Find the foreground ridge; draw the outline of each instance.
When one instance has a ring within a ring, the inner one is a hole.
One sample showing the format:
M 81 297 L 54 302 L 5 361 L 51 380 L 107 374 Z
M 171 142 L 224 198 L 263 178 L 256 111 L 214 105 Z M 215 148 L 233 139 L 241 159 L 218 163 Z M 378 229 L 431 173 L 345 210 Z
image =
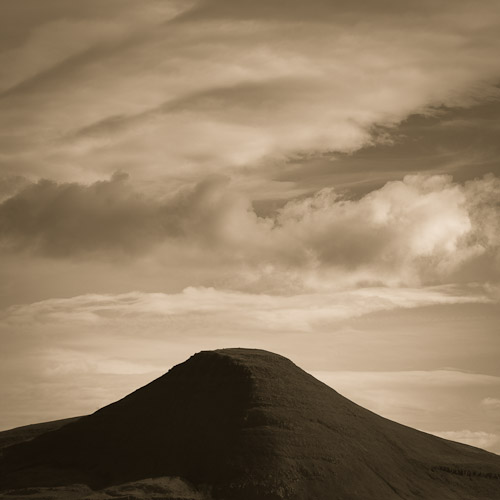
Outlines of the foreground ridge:
M 15 498 L 15 489 L 36 487 L 48 498 L 66 491 L 66 496 L 52 498 L 110 498 L 128 492 L 123 498 L 177 498 L 237 500 L 300 500 L 483 499 L 498 500 L 500 493 L 500 457 L 480 449 L 445 440 L 404 426 L 381 417 L 351 402 L 283 357 L 263 350 L 233 348 L 198 353 L 149 384 L 101 410 L 25 442 L 6 447 L 0 460 L 0 486 L 6 498 Z

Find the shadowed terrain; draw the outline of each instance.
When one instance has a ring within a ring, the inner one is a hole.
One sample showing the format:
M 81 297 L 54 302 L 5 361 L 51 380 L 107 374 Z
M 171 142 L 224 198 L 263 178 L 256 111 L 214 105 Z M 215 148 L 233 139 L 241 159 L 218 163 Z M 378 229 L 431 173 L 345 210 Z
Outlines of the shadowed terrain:
M 156 380 L 119 401 L 52 431 L 46 432 L 28 441 L 3 448 L 0 464 L 0 486 L 6 498 L 62 498 L 133 498 L 253 500 L 373 500 L 416 499 L 435 500 L 498 499 L 500 494 L 500 456 L 479 449 L 438 438 L 390 421 L 356 405 L 279 355 L 264 351 L 247 349 L 225 349 L 200 352 Z
M 28 425 L 0 432 L 0 449 L 22 442 L 30 440 L 44 433 L 55 430 L 69 423 L 77 420 L 82 417 L 75 417 L 70 418 Z

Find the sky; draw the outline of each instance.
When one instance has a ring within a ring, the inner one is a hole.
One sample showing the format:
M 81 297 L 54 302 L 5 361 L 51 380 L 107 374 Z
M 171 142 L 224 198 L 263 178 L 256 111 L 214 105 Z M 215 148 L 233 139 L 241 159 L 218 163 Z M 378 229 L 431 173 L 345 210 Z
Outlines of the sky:
M 495 0 L 352 1 L 241 0 L 87 0 L 83 2 L 60 0 L 0 0 L 0 229 L 0 429 L 90 413 L 149 382 L 200 350 L 227 347 L 256 347 L 280 353 L 360 405 L 406 425 L 500 453 L 500 67 L 500 4 Z

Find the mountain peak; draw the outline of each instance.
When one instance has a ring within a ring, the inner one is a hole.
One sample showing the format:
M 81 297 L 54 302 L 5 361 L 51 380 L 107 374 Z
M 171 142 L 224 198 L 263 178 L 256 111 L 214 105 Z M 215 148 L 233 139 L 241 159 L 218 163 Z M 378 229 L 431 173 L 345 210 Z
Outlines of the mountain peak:
M 351 402 L 280 355 L 257 349 L 230 348 L 211 351 L 201 351 L 151 383 L 95 413 L 31 441 L 7 448 L 1 464 L 0 487 L 49 486 L 82 483 L 96 489 L 152 477 L 179 477 L 211 493 L 216 498 L 238 500 L 294 499 L 342 500 L 419 498 L 434 499 L 472 498 L 495 499 L 500 491 L 500 457 L 478 449 L 444 440 L 387 420 Z

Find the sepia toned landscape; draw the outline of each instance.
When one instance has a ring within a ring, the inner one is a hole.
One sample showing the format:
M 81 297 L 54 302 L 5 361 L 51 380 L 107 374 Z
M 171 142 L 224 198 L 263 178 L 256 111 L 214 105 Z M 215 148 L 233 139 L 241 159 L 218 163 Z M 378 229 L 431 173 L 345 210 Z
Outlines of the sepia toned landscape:
M 500 3 L 496 0 L 309 0 L 14 0 L 0 0 L 0 498 L 96 499 L 331 500 L 491 500 L 500 498 L 500 155 Z
M 38 437 L 3 449 L 1 488 L 9 488 L 3 497 L 45 498 L 54 491 L 69 498 L 185 498 L 270 499 L 388 499 L 415 498 L 438 499 L 473 498 L 498 499 L 500 476 L 500 456 L 429 435 L 387 420 L 354 404 L 283 357 L 266 351 L 246 349 L 226 349 L 199 353 L 141 389 L 91 415 L 63 425 L 54 431 L 43 431 Z M 102 491 L 95 495 L 90 488 Z

